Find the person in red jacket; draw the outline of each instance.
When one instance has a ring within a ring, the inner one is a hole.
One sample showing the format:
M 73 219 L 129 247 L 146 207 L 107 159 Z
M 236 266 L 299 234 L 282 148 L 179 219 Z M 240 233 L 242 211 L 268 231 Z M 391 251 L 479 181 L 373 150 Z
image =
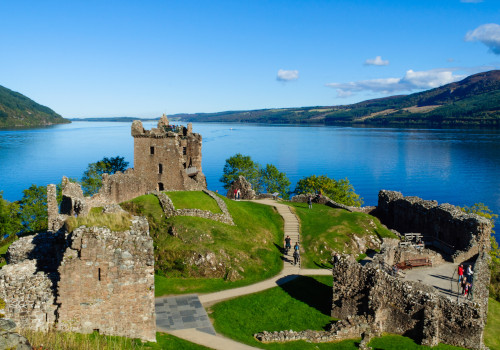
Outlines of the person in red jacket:
M 463 277 L 464 269 L 462 264 L 460 264 L 458 268 L 458 283 L 460 283 L 462 281 Z

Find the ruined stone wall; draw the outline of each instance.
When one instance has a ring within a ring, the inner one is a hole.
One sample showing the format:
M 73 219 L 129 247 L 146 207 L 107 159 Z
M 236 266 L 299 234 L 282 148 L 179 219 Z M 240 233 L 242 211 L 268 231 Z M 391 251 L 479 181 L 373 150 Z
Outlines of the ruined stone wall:
M 142 180 L 149 191 L 154 190 L 201 190 L 206 188 L 206 179 L 202 172 L 201 157 L 202 138 L 200 134 L 191 132 L 192 128 L 179 127 L 176 132 L 168 131 L 168 120 L 164 117 L 158 122 L 158 127 L 150 130 L 145 130 L 140 121 L 134 121 L 132 125 L 132 135 L 134 139 L 134 170 L 137 176 Z M 188 174 L 189 170 L 193 170 L 193 174 Z
M 53 291 L 54 285 L 53 276 L 37 269 L 37 264 L 35 260 L 25 260 L 17 264 L 7 265 L 0 269 L 0 297 L 6 302 L 5 313 L 6 317 L 12 319 L 21 328 L 26 328 L 38 331 L 48 331 L 55 321 L 56 317 L 56 312 L 55 297 Z
M 118 172 L 111 175 L 103 174 L 102 179 L 102 186 L 97 194 L 92 197 L 101 197 L 108 203 L 120 203 L 137 197 L 147 193 L 148 190 L 145 182 L 135 175 L 134 169 L 127 169 L 124 173 Z
M 381 190 L 379 194 L 379 198 L 377 210 L 377 215 L 385 225 L 402 233 L 419 232 L 426 236 L 432 237 L 451 247 L 456 253 L 456 260 L 476 254 L 480 251 L 491 249 L 489 240 L 492 228 L 489 220 L 474 214 L 466 214 L 457 207 L 447 204 L 438 205 L 437 201 L 428 201 L 415 197 L 405 197 L 399 192 Z M 469 253 L 465 253 L 474 248 L 478 250 Z
M 250 200 L 255 199 L 256 195 L 255 191 L 252 188 L 252 184 L 248 181 L 247 181 L 245 177 L 240 175 L 236 180 L 231 183 L 230 187 L 227 192 L 226 197 L 230 199 L 234 199 L 234 191 L 240 190 L 240 199 Z
M 112 232 L 106 228 L 78 228 L 72 234 L 70 247 L 65 251 L 59 270 L 60 278 L 57 301 L 60 306 L 58 311 L 59 317 L 57 326 L 59 330 L 89 333 L 97 329 L 101 333 L 155 341 L 154 276 L 154 264 L 152 240 L 148 233 L 148 224 L 146 218 L 135 218 L 130 231 L 120 232 Z
M 484 346 L 483 339 L 483 331 L 486 321 L 487 300 L 482 289 L 486 288 L 486 276 L 479 277 L 474 286 L 475 295 L 473 301 L 452 299 L 441 295 L 431 287 L 417 282 L 405 281 L 389 275 L 376 263 L 372 263 L 362 266 L 349 256 L 342 256 L 339 263 L 333 268 L 334 285 L 333 290 L 332 316 L 343 319 L 359 315 L 363 315 L 374 318 L 373 324 L 378 333 L 385 332 L 394 333 L 408 336 L 425 345 L 433 346 L 442 343 L 474 349 L 480 349 Z M 489 269 L 483 269 L 482 274 L 489 274 Z
M 150 236 L 146 218 L 133 217 L 131 229 L 123 232 L 112 232 L 106 228 L 89 228 L 82 226 L 69 234 L 62 230 L 52 233 L 45 233 L 21 238 L 10 246 L 6 256 L 9 263 L 0 270 L 0 297 L 6 301 L 5 314 L 23 328 L 45 331 L 55 327 L 61 330 L 88 333 L 97 330 L 103 334 L 123 336 L 151 341 L 155 341 L 154 278 L 154 265 L 153 242 Z M 109 212 L 120 208 L 109 207 Z

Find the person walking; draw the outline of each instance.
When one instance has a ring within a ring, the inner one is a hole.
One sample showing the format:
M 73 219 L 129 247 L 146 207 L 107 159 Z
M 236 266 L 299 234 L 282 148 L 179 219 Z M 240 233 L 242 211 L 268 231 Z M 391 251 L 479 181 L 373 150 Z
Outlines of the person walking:
M 241 192 L 239 188 L 237 191 L 237 199 L 240 200 Z
M 238 189 L 235 188 L 234 191 L 234 200 L 238 199 L 237 198 L 237 193 Z
M 291 249 L 291 239 L 288 234 L 285 239 L 285 255 L 288 255 L 288 250 Z
M 467 277 L 463 277 L 461 284 L 462 291 L 461 293 L 464 297 L 466 294 L 464 293 L 466 293 Z
M 293 254 L 294 262 L 294 266 L 295 266 L 299 263 L 300 259 L 299 250 L 295 250 Z
M 300 248 L 299 244 L 297 241 L 294 247 L 294 251 L 297 251 L 298 252 Z
M 461 263 L 458 268 L 458 283 L 460 284 L 463 278 L 464 268 L 463 270 L 463 266 Z
M 309 209 L 312 209 L 312 197 L 310 194 L 308 197 L 308 205 Z
M 469 264 L 466 271 L 467 279 L 470 282 L 472 282 L 472 276 L 474 272 L 472 271 L 471 264 Z

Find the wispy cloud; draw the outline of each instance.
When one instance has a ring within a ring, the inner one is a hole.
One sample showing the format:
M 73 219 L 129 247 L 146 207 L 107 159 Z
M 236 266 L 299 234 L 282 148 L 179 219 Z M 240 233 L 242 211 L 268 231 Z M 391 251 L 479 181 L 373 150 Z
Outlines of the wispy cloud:
M 462 79 L 463 75 L 454 74 L 454 69 L 434 69 L 426 71 L 418 71 L 408 70 L 402 78 L 389 78 L 375 79 L 344 83 L 330 83 L 325 85 L 327 86 L 336 89 L 338 97 L 346 97 L 351 96 L 354 92 L 368 91 L 376 93 L 383 93 L 385 94 L 405 91 L 410 92 L 410 91 L 434 88 Z
M 500 25 L 493 23 L 482 25 L 473 30 L 468 32 L 465 37 L 465 41 L 479 41 L 485 45 L 495 54 L 500 54 Z
M 296 80 L 299 78 L 299 71 L 297 70 L 286 70 L 280 69 L 277 74 L 277 80 L 280 81 L 284 81 L 284 82 Z
M 385 66 L 387 65 L 389 65 L 389 61 L 387 60 L 382 60 L 381 56 L 377 56 L 373 59 L 368 59 L 365 61 L 365 65 Z

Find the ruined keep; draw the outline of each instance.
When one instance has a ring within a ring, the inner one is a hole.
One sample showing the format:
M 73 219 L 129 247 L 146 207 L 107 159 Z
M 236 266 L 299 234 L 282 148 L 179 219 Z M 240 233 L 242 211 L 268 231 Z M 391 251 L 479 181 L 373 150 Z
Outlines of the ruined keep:
M 148 341 L 156 341 L 156 329 L 154 295 L 154 264 L 153 241 L 149 234 L 149 226 L 146 218 L 130 216 L 130 229 L 117 232 L 105 227 L 91 227 L 81 226 L 68 233 L 64 223 L 67 218 L 88 212 L 90 205 L 87 201 L 96 200 L 82 197 L 80 185 L 64 182 L 63 187 L 63 205 L 66 214 L 60 214 L 57 209 L 55 185 L 48 185 L 48 199 L 49 231 L 21 238 L 10 246 L 6 256 L 8 264 L 0 272 L 0 297 L 6 301 L 5 315 L 17 323 L 19 327 L 40 331 L 56 330 L 84 333 L 99 332 L 103 334 L 137 338 Z M 109 213 L 121 213 L 127 216 L 118 205 L 104 205 L 102 215 Z
M 206 188 L 206 180 L 202 171 L 201 160 L 202 135 L 192 132 L 192 126 L 190 122 L 187 127 L 170 125 L 167 118 L 164 114 L 158 123 L 157 127 L 150 130 L 144 129 L 141 121 L 137 120 L 132 123 L 131 132 L 134 139 L 134 175 L 144 183 L 146 191 L 159 190 L 201 190 Z

